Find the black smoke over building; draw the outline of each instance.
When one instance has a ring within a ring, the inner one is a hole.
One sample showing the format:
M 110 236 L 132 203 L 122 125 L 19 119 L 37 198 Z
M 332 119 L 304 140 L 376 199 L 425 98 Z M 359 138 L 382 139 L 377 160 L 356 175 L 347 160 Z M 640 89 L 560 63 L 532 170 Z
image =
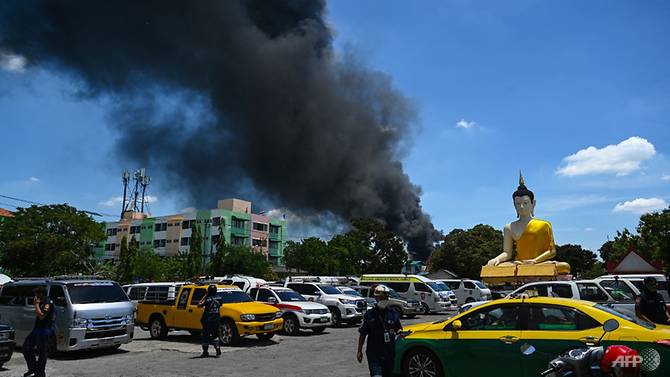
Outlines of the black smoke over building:
M 392 86 L 390 78 L 363 65 L 352 54 L 334 55 L 331 30 L 325 22 L 325 1 L 296 0 L 290 1 L 212 1 L 4 0 L 0 2 L 0 49 L 26 57 L 30 66 L 37 66 L 67 77 L 80 86 L 79 96 L 111 101 L 110 124 L 118 133 L 117 154 L 149 168 L 153 175 L 162 173 L 175 191 L 186 190 L 195 205 L 211 205 L 212 200 L 227 195 L 258 198 L 303 212 L 326 211 L 345 219 L 364 215 L 379 218 L 408 241 L 408 248 L 424 260 L 439 235 L 420 205 L 419 190 L 404 172 L 400 160 L 416 126 L 416 112 L 412 104 Z

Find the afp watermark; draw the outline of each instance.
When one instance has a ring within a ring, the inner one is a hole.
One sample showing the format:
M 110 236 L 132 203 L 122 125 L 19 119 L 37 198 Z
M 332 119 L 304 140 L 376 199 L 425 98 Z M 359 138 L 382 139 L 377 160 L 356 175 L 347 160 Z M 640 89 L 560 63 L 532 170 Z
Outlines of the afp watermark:
M 630 368 L 634 368 L 638 367 L 645 372 L 650 372 L 656 370 L 660 366 L 661 360 L 661 355 L 654 349 L 650 348 L 646 348 L 641 350 L 639 355 L 622 355 L 617 357 L 612 363 L 612 367 Z

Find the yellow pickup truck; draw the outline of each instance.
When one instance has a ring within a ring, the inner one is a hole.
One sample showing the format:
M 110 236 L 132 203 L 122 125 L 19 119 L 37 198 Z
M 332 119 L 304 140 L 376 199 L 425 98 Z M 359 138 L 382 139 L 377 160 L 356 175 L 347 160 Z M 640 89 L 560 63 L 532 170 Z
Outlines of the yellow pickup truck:
M 222 303 L 220 310 L 221 322 L 219 333 L 219 338 L 222 345 L 231 345 L 236 343 L 241 336 L 254 335 L 263 340 L 272 338 L 276 332 L 280 331 L 283 325 L 282 312 L 269 305 L 253 301 L 251 297 L 235 286 L 217 284 L 217 295 Z M 186 330 L 195 335 L 202 331 L 201 317 L 204 309 L 196 307 L 201 298 L 206 295 L 208 284 L 184 284 L 176 296 L 176 300 L 160 301 L 138 301 L 136 318 L 139 325 L 143 328 L 148 328 L 151 338 L 158 339 L 165 338 L 169 330 Z

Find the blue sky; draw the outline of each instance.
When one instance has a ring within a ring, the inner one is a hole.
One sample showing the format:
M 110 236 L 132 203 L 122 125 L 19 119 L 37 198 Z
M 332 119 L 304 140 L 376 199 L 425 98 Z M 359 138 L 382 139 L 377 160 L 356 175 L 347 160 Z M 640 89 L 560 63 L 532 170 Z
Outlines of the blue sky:
M 536 215 L 553 223 L 557 243 L 578 243 L 594 250 L 623 227 L 634 228 L 641 212 L 665 207 L 670 200 L 670 88 L 669 63 L 670 7 L 666 2 L 596 1 L 496 1 L 361 1 L 339 0 L 330 2 L 328 19 L 336 33 L 336 51 L 354 50 L 368 65 L 391 76 L 396 87 L 414 101 L 420 110 L 421 128 L 416 134 L 413 147 L 404 160 L 406 172 L 423 190 L 423 207 L 432 217 L 437 228 L 446 231 L 486 223 L 500 228 L 515 217 L 511 196 L 516 187 L 519 168 L 523 170 L 528 187 L 535 192 L 538 201 Z M 46 71 L 20 69 L 21 64 L 5 57 L 0 70 L 0 156 L 4 162 L 0 182 L 0 194 L 45 202 L 64 202 L 110 215 L 120 211 L 113 198 L 121 194 L 120 173 L 123 167 L 113 153 L 114 132 L 106 124 L 105 102 L 80 101 L 74 97 L 75 84 Z M 154 215 L 172 213 L 185 207 L 180 200 L 154 189 L 155 202 L 150 205 Z M 18 203 L 0 197 L 0 207 L 10 208 Z

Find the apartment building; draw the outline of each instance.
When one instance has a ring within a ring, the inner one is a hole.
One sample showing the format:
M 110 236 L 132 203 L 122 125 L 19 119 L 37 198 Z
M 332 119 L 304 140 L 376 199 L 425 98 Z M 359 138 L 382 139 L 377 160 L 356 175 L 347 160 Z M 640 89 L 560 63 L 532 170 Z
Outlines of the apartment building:
M 215 209 L 200 210 L 167 216 L 151 217 L 135 212 L 126 212 L 122 221 L 105 223 L 106 241 L 96 249 L 96 256 L 101 259 L 118 259 L 122 238 L 134 239 L 143 247 L 151 247 L 157 255 L 168 257 L 190 252 L 192 228 L 198 225 L 202 238 L 202 249 L 206 259 L 216 252 L 216 245 L 223 236 L 226 243 L 248 247 L 250 251 L 263 253 L 274 266 L 283 266 L 283 260 L 286 235 L 286 221 L 270 218 L 262 214 L 251 213 L 251 202 L 238 199 L 219 200 Z

